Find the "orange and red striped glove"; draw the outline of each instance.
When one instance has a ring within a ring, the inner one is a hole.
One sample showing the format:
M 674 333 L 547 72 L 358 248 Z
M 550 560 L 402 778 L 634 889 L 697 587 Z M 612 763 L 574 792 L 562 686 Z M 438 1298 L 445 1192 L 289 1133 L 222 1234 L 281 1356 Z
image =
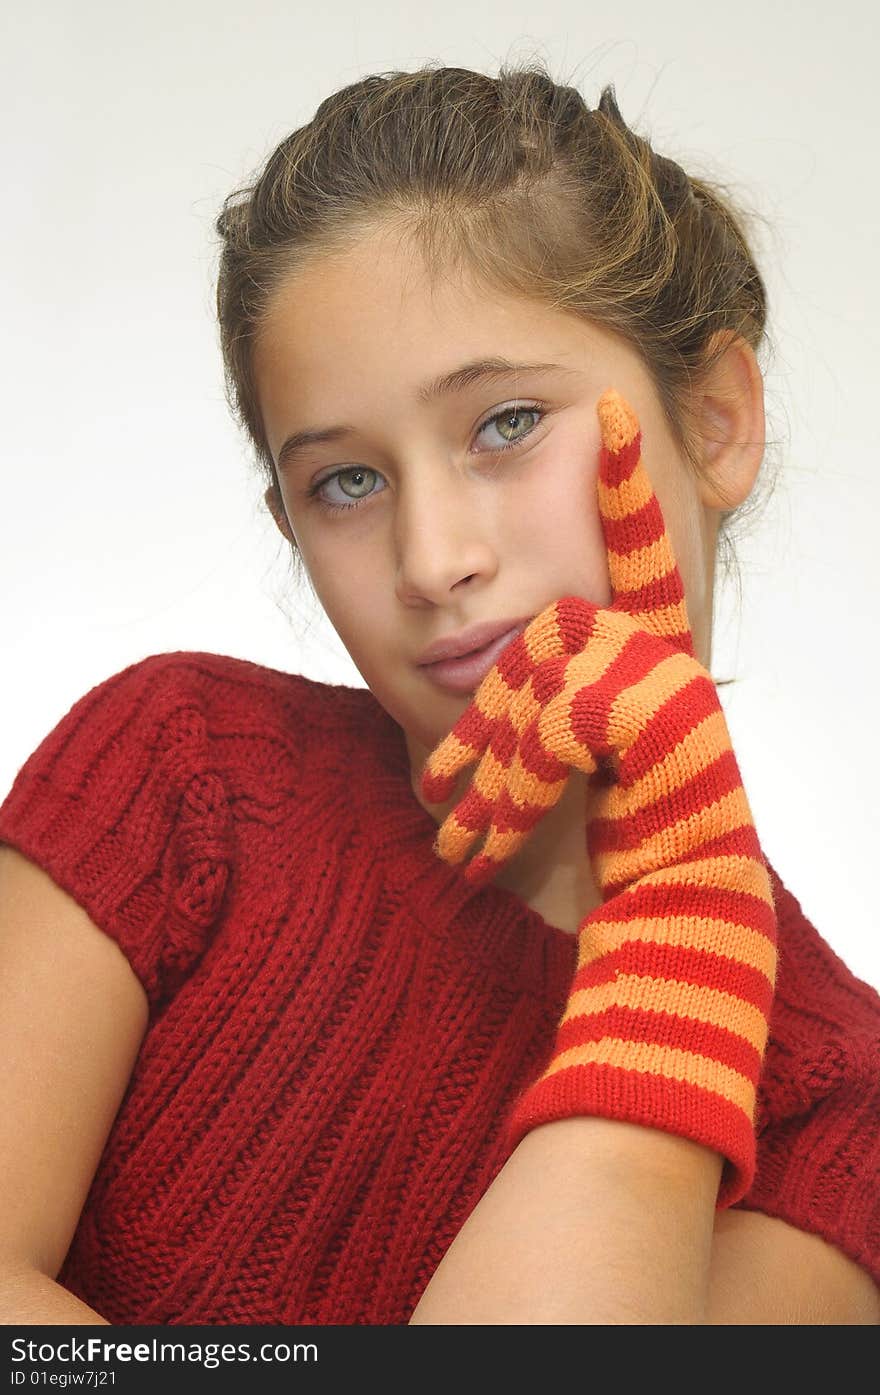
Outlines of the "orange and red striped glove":
M 550 605 L 504 650 L 459 721 L 429 756 L 422 777 L 423 795 L 434 803 L 450 798 L 460 771 L 479 760 L 470 787 L 439 828 L 435 849 L 448 863 L 460 864 L 479 835 L 487 834 L 481 851 L 465 868 L 466 879 L 480 885 L 514 854 L 539 819 L 558 801 L 572 768 L 587 773 L 596 796 L 585 840 L 604 902 L 580 924 L 577 970 L 547 1068 L 517 1101 L 509 1123 L 509 1147 L 540 1123 L 574 1115 L 599 1115 L 654 1127 L 692 1139 L 725 1158 L 716 1207 L 729 1207 L 750 1189 L 755 1170 L 755 1107 L 776 973 L 776 918 L 770 880 L 714 683 L 694 654 L 682 581 L 656 496 L 641 459 L 641 434 L 636 416 L 621 395 L 609 389 L 596 404 L 603 435 L 597 489 L 614 598 L 607 609 L 572 595 Z

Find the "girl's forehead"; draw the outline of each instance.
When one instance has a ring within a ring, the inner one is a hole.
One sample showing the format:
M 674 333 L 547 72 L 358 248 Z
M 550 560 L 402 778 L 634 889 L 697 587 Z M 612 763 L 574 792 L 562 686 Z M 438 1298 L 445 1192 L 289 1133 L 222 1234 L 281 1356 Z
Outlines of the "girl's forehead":
M 410 248 L 380 242 L 381 258 L 372 244 L 357 243 L 349 250 L 324 259 L 312 258 L 306 266 L 288 274 L 275 288 L 254 341 L 254 366 L 257 376 L 286 369 L 303 384 L 313 375 L 322 378 L 344 366 L 367 379 L 390 368 L 420 381 L 461 362 L 503 356 L 527 362 L 559 360 L 582 366 L 585 360 L 627 351 L 621 340 L 602 327 L 537 299 L 482 283 L 476 277 L 440 278 L 428 274 Z
M 289 272 L 276 286 L 269 301 L 263 323 L 268 327 L 307 321 L 316 333 L 328 320 L 341 321 L 356 329 L 360 324 L 378 321 L 393 324 L 414 320 L 440 324 L 475 315 L 522 318 L 549 309 L 536 300 L 480 283 L 474 275 L 439 276 L 428 271 L 417 256 L 403 248 L 357 244 L 345 253 L 322 259 L 312 259 L 303 267 Z

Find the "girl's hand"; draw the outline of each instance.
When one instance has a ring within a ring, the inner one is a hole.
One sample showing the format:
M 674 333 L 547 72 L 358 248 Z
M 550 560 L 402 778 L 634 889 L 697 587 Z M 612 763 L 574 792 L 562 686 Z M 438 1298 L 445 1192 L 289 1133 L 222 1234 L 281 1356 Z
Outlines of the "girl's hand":
M 618 393 L 609 390 L 597 404 L 603 439 L 597 488 L 614 598 L 608 608 L 571 596 L 550 605 L 509 645 L 477 690 L 468 710 L 429 757 L 421 785 L 427 800 L 447 799 L 461 770 L 480 759 L 471 787 L 438 831 L 437 850 L 446 861 L 460 863 L 478 836 L 487 833 L 483 848 L 464 875 L 479 884 L 515 853 L 537 821 L 557 802 L 573 767 L 604 787 L 585 834 L 604 903 L 581 923 L 577 972 L 548 1068 L 517 1104 L 511 1127 L 512 1145 L 535 1125 L 571 1114 L 599 1114 L 663 1128 L 714 1148 L 726 1158 L 717 1205 L 728 1206 L 747 1192 L 754 1174 L 754 1101 L 766 1043 L 776 964 L 776 920 L 769 877 L 714 684 L 694 655 L 681 578 L 653 488 L 641 461 L 641 435 L 635 414 Z
M 662 675 L 672 681 L 698 669 L 679 571 L 656 496 L 640 458 L 641 439 L 636 418 L 622 396 L 609 389 L 596 404 L 603 440 L 598 478 L 599 511 L 607 548 L 613 602 L 606 610 L 578 596 L 568 596 L 548 606 L 505 650 L 479 687 L 470 706 L 429 757 L 421 781 L 425 798 L 437 803 L 447 800 L 461 771 L 482 757 L 466 794 L 440 827 L 436 850 L 449 864 L 461 863 L 480 833 L 488 832 L 481 854 L 470 861 L 463 874 L 470 883 L 482 885 L 517 851 L 539 819 L 559 800 L 572 767 L 605 784 L 619 776 L 614 756 L 648 720 L 650 699 L 643 683 L 613 713 L 610 702 L 643 668 L 646 673 L 678 653 L 691 656 L 693 664 L 667 664 Z M 612 726 L 602 730 L 603 711 Z

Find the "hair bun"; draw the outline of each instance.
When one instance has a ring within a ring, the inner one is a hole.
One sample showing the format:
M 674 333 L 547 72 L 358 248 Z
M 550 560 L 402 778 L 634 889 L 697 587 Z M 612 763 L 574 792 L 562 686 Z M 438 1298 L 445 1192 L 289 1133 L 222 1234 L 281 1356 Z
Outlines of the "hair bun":
M 694 190 L 688 175 L 678 163 L 654 151 L 649 142 L 631 130 L 622 116 L 617 103 L 613 84 L 609 84 L 602 91 L 597 109 L 617 126 L 631 147 L 646 154 L 650 161 L 650 168 L 660 200 L 668 213 L 673 216 L 686 205 L 696 202 Z
M 651 150 L 652 167 L 659 196 L 669 214 L 673 216 L 688 204 L 696 202 L 693 186 L 688 175 L 678 163 Z

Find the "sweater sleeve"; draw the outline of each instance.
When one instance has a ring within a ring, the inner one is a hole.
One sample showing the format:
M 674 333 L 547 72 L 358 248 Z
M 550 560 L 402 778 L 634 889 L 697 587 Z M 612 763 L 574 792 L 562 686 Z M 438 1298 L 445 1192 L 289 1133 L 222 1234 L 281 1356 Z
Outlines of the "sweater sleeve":
M 866 1270 L 880 1286 L 880 994 L 853 974 L 804 915 L 799 904 L 771 868 L 779 918 L 779 968 L 765 1064 L 758 1099 L 756 1176 L 752 1187 L 738 1205 L 779 1218 L 798 1229 L 821 1236 Z
M 145 990 L 152 1009 L 173 993 L 196 963 L 211 936 L 222 907 L 231 861 L 231 816 L 223 780 L 210 761 L 205 705 L 184 654 L 150 656 L 103 681 L 79 699 L 24 763 L 0 809 L 0 838 L 40 867 L 88 913 L 94 924 L 117 941 Z

